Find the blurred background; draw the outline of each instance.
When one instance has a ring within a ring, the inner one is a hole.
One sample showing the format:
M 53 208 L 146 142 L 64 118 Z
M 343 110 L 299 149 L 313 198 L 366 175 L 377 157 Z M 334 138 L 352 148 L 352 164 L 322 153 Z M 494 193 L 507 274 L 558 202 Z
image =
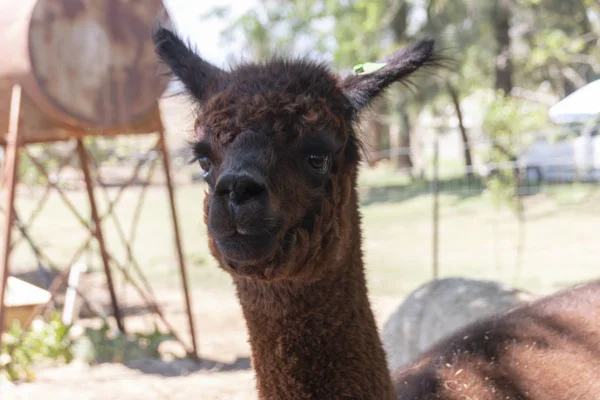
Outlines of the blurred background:
M 459 277 L 500 282 L 539 295 L 599 276 L 600 248 L 595 238 L 600 222 L 600 6 L 599 0 L 303 0 L 251 0 L 205 1 L 164 0 L 176 28 L 207 60 L 224 67 L 241 60 L 260 60 L 275 54 L 312 57 L 350 74 L 354 65 L 383 59 L 389 53 L 419 38 L 434 37 L 448 62 L 443 70 L 419 73 L 408 84 L 395 86 L 365 117 L 361 129 L 368 149 L 359 175 L 368 287 L 381 326 L 401 300 L 422 284 L 436 278 Z M 206 185 L 186 143 L 193 125 L 194 109 L 176 81 L 155 84 L 157 115 L 166 143 L 166 158 L 149 128 L 132 134 L 130 125 L 98 119 L 82 138 L 93 170 L 95 200 L 100 215 L 113 211 L 116 218 L 105 218 L 102 227 L 118 300 L 129 335 L 119 334 L 99 242 L 86 240 L 93 217 L 80 160 L 69 156 L 78 147 L 76 135 L 37 141 L 28 139 L 18 163 L 13 233 L 9 275 L 48 291 L 54 299 L 34 312 L 45 320 L 36 337 L 27 324 L 4 322 L 13 332 L 4 334 L 0 365 L 13 367 L 0 390 L 16 399 L 29 399 L 43 393 L 48 398 L 64 398 L 74 390 L 82 391 L 77 398 L 170 398 L 255 399 L 245 328 L 229 277 L 218 268 L 208 252 L 202 207 Z M 65 323 L 63 310 L 69 286 L 65 280 L 74 265 L 85 265 L 78 279 L 77 312 Z M 170 166 L 179 236 L 174 233 L 164 161 Z M 0 92 L 9 105 L 12 85 L 19 82 L 0 70 Z M 148 13 L 138 39 L 147 47 L 152 13 Z M 80 35 L 82 49 L 98 48 L 97 35 Z M 78 66 L 84 73 L 102 58 L 95 52 Z M 191 334 L 195 335 L 201 363 L 193 363 Z M 142 7 L 143 2 L 110 0 L 125 7 Z M 86 341 L 68 339 L 74 325 Z M 56 125 L 67 132 L 71 122 L 65 118 Z M 27 108 L 24 100 L 21 119 L 33 119 Z M 181 280 L 182 263 L 186 265 L 187 287 Z M 191 298 L 190 313 L 186 312 L 185 290 Z M 65 277 L 52 292 L 55 277 Z M 31 65 L 40 65 L 32 49 Z M 155 318 L 158 305 L 166 318 Z M 61 1 L 27 1 L 33 5 Z M 174 242 L 183 250 L 181 261 Z M 29 21 L 30 15 L 12 14 Z M 23 83 L 24 96 L 31 94 Z

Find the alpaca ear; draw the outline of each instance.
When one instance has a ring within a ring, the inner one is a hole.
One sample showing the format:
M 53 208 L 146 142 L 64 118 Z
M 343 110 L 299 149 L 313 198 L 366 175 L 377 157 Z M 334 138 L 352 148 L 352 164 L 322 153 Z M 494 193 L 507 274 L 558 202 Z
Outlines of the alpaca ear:
M 218 77 L 224 74 L 224 71 L 206 61 L 193 51 L 183 41 L 178 35 L 171 30 L 172 25 L 164 10 L 162 14 L 153 27 L 152 36 L 155 46 L 155 50 L 159 59 L 167 65 L 174 76 L 178 78 L 183 84 L 191 95 L 200 101 L 204 99 L 212 82 L 216 81 Z
M 394 53 L 381 63 L 371 64 L 366 64 L 355 67 L 355 74 L 344 77 L 340 85 L 357 113 L 367 106 L 393 83 L 403 80 L 422 67 L 436 65 L 437 59 L 434 50 L 434 40 L 426 39 L 412 44 Z

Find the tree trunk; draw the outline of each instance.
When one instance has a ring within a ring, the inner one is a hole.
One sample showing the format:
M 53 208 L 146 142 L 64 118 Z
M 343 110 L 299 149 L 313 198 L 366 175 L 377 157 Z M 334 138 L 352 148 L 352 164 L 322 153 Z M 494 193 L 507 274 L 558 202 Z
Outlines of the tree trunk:
M 576 5 L 581 16 L 582 20 L 580 25 L 582 34 L 587 35 L 592 34 L 594 35 L 594 39 L 586 41 L 584 46 L 583 53 L 584 54 L 592 56 L 597 47 L 598 36 L 593 33 L 595 32 L 587 12 L 587 8 L 584 2 L 578 3 L 577 1 Z M 589 82 L 593 81 L 596 76 L 594 69 L 590 64 L 583 64 L 579 66 L 580 70 L 580 74 L 585 80 Z M 600 7 L 600 0 L 598 0 L 598 4 Z
M 459 129 L 461 136 L 463 144 L 464 153 L 465 169 L 465 176 L 469 179 L 473 177 L 473 171 L 472 166 L 473 166 L 471 153 L 470 146 L 466 130 L 464 124 L 462 112 L 460 107 L 460 103 L 459 96 L 456 90 L 452 84 L 448 82 L 447 85 L 448 91 L 452 100 L 455 110 L 459 125 Z
M 405 171 L 408 175 L 412 177 L 412 172 L 413 164 L 411 154 L 411 127 L 410 118 L 405 105 L 401 107 L 400 114 L 401 119 L 400 142 L 400 148 L 402 151 L 396 159 L 396 168 Z
M 501 90 L 505 95 L 509 95 L 513 86 L 512 78 L 513 70 L 510 47 L 510 37 L 509 33 L 510 27 L 510 11 L 506 0 L 495 0 L 493 11 L 493 17 L 494 31 L 497 44 L 497 50 L 495 64 L 495 86 L 497 90 Z
M 395 122 L 390 125 L 389 131 L 390 139 L 390 145 L 391 155 L 390 160 L 394 168 L 400 172 L 407 174 L 412 179 L 414 179 L 412 157 L 410 144 L 411 136 L 409 132 L 403 132 L 402 126 L 399 122 Z
M 384 125 L 382 121 L 384 114 L 385 99 L 377 99 L 372 107 L 372 112 L 365 119 L 364 129 L 366 136 L 367 162 L 369 166 L 374 166 L 381 158 L 379 154 L 381 148 Z
M 398 167 L 398 155 L 402 151 L 401 146 L 401 126 L 397 121 L 393 121 L 389 127 L 389 134 L 390 160 L 395 169 Z

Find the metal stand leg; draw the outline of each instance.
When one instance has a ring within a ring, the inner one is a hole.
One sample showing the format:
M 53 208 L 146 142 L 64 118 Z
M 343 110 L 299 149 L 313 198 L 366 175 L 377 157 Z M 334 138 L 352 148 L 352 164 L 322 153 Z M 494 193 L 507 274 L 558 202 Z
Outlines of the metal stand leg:
M 19 141 L 19 119 L 21 99 L 21 89 L 20 85 L 14 85 L 12 89 L 8 135 L 6 139 L 6 148 L 4 168 L 4 181 L 6 185 L 6 196 L 5 205 L 6 215 L 4 223 L 4 237 L 2 242 L 3 250 L 2 258 L 0 268 L 0 341 L 4 328 L 4 323 L 5 313 L 4 304 L 7 281 L 9 273 L 9 258 L 11 249 L 12 237 L 12 228 L 14 220 L 14 205 L 17 176 Z
M 166 179 L 172 217 L 173 227 L 175 238 L 175 244 L 179 263 L 179 267 L 182 280 L 182 284 L 185 296 L 186 310 L 188 316 L 191 339 L 194 353 L 190 355 L 194 358 L 198 358 L 198 351 L 193 314 L 191 306 L 191 298 L 187 278 L 187 273 L 181 245 L 180 234 L 174 197 L 172 179 L 171 181 L 170 160 L 163 131 L 161 128 L 159 142 L 159 147 L 163 155 L 163 163 Z
M 88 154 L 84 147 L 82 140 L 77 138 L 77 149 L 81 163 L 81 167 L 84 177 L 90 205 L 93 223 L 94 223 L 94 235 L 98 241 L 109 290 L 115 318 L 119 329 L 122 333 L 126 332 L 117 299 L 112 276 L 109 264 L 109 259 L 105 244 L 99 216 L 96 204 L 88 162 Z

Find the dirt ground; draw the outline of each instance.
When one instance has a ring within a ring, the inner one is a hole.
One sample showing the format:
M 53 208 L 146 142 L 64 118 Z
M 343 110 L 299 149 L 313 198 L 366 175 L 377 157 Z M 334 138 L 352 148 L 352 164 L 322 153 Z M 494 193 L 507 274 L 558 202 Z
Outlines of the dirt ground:
M 244 400 L 256 399 L 254 374 L 251 369 L 246 331 L 240 308 L 232 290 L 198 290 L 193 293 L 197 332 L 202 360 L 199 364 L 184 360 L 170 361 L 149 360 L 125 364 L 103 364 L 91 367 L 76 363 L 61 367 L 38 371 L 36 382 L 12 386 L 0 385 L 0 399 L 5 400 L 25 400 L 34 399 L 57 400 L 103 400 L 112 399 L 142 400 L 161 399 Z M 185 314 L 176 306 L 179 294 L 170 292 L 159 296 L 167 305 L 166 311 L 172 323 L 183 330 L 186 325 Z M 372 297 L 373 308 L 380 326 L 399 303 L 401 297 Z M 127 319 L 127 325 L 131 330 L 141 327 L 142 321 L 134 317 Z

